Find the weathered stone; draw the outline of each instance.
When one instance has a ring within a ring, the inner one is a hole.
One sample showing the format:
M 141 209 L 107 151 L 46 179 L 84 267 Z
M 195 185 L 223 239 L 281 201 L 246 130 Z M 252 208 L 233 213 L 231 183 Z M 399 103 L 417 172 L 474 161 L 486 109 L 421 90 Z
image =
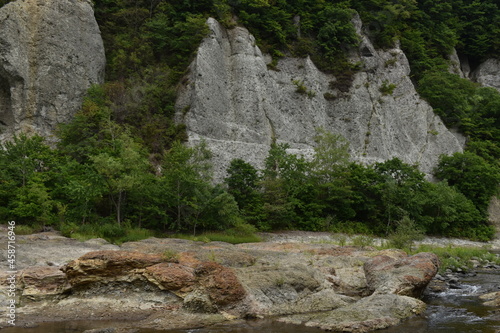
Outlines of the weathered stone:
M 192 312 L 199 313 L 213 313 L 217 312 L 217 308 L 213 304 L 208 295 L 199 290 L 195 290 L 189 294 L 184 298 L 184 302 L 183 307 L 188 310 Z
M 456 49 L 455 50 L 454 48 L 449 56 L 449 65 L 448 69 L 450 73 L 456 74 L 463 78 L 464 78 L 468 77 L 470 70 L 469 65 L 468 67 L 468 62 L 462 61 L 457 53 Z
M 146 268 L 143 274 L 149 281 L 156 285 L 161 289 L 176 292 L 176 294 L 184 294 L 192 290 L 192 286 L 195 284 L 196 280 L 193 269 L 186 266 L 174 263 L 161 263 Z
M 214 153 L 215 175 L 220 181 L 232 158 L 242 158 L 260 169 L 273 141 L 290 143 L 290 152 L 310 156 L 315 145 L 314 138 L 318 127 L 343 135 L 350 143 L 351 154 L 356 160 L 369 163 L 382 161 L 395 157 L 411 164 L 418 164 L 421 170 L 429 174 L 437 163 L 439 155 L 462 151 L 464 138 L 449 131 L 427 103 L 419 97 L 409 76 L 410 68 L 406 57 L 399 47 L 388 50 L 376 50 L 367 37 L 361 33 L 361 20 L 356 20 L 356 28 L 362 40 L 360 55 L 353 55 L 351 62 L 361 62 L 363 68 L 354 75 L 352 85 L 347 89 L 335 86 L 339 78 L 320 72 L 310 59 L 282 58 L 279 62 L 276 71 L 267 69 L 266 57 L 256 45 L 254 37 L 243 27 L 226 30 L 215 19 L 208 19 L 211 35 L 204 39 L 190 68 L 185 87 L 181 88 L 177 104 L 177 121 L 186 124 L 190 143 L 195 144 L 203 140 Z M 297 82 L 301 82 L 311 94 L 297 93 Z M 380 88 L 392 85 L 394 89 L 390 93 Z
M 217 322 L 250 317 L 287 316 L 284 320 L 332 330 L 362 332 L 397 324 L 402 319 L 419 313 L 424 307 L 422 302 L 408 297 L 377 292 L 373 296 L 365 297 L 373 284 L 367 285 L 364 267 L 381 256 L 404 266 L 405 259 L 411 262 L 418 274 L 411 270 L 404 270 L 397 264 L 385 267 L 405 279 L 399 280 L 388 275 L 392 288 L 403 285 L 408 274 L 420 277 L 427 264 L 425 257 L 409 259 L 404 252 L 397 250 L 374 251 L 366 248 L 340 247 L 326 243 L 261 243 L 234 245 L 223 243 L 207 243 L 188 241 L 151 239 L 124 245 L 126 249 L 145 251 L 96 251 L 80 256 L 80 250 L 72 254 L 81 257 L 69 263 L 65 269 L 70 281 L 75 283 L 65 297 L 47 297 L 44 302 L 27 302 L 18 311 L 19 323 L 44 321 L 48 318 L 55 320 L 111 320 L 132 319 L 137 327 L 163 329 L 207 326 Z M 24 271 L 24 283 L 20 273 L 17 279 L 17 294 L 21 295 L 28 285 L 51 291 L 58 290 L 54 286 L 64 279 L 64 275 L 56 271 L 56 266 L 40 268 L 30 268 Z M 59 236 L 42 237 L 34 236 L 19 236 L 19 241 L 30 249 L 45 249 L 46 253 L 84 244 L 87 251 L 92 247 L 105 248 L 110 246 L 99 240 L 88 244 L 66 240 Z M 248 254 L 248 258 L 255 258 L 252 265 L 248 265 L 247 260 L 223 259 L 236 268 L 226 267 L 217 262 L 202 262 L 198 259 L 214 254 L 213 259 L 225 258 L 218 255 L 232 250 Z M 162 251 L 176 249 L 178 262 L 163 262 Z M 0 300 L 7 300 L 4 288 L 0 288 Z M 7 229 L 0 226 L 0 238 L 5 237 Z M 338 289 L 332 282 L 332 278 L 344 286 Z M 3 274 L 0 283 L 5 287 L 7 276 Z
M 263 316 L 271 316 L 316 311 L 325 311 L 334 309 L 346 305 L 348 298 L 339 294 L 327 284 L 326 277 L 316 268 L 285 261 L 281 267 L 277 261 L 275 266 L 262 266 L 250 267 L 236 270 L 238 277 L 247 290 L 248 296 L 245 302 L 248 303 L 249 307 L 247 315 L 258 317 Z
M 500 292 L 493 292 L 483 295 L 481 295 L 480 298 L 486 306 L 499 307 L 500 307 Z
M 204 287 L 213 303 L 220 306 L 225 306 L 242 300 L 246 296 L 246 292 L 232 269 L 213 262 L 204 262 L 197 266 L 195 270 L 195 274 L 200 285 Z
M 49 296 L 59 295 L 65 291 L 69 290 L 70 286 L 65 274 L 57 267 L 51 266 L 36 266 L 34 267 L 28 267 L 21 272 L 20 280 L 23 285 L 22 295 L 37 299 Z
M 475 81 L 484 86 L 494 88 L 500 91 L 500 60 L 491 58 L 487 60 L 479 65 L 474 71 L 471 75 L 471 78 Z
M 382 255 L 377 256 L 365 263 L 364 268 L 368 287 L 376 294 L 393 294 L 416 297 L 420 297 L 426 287 L 439 270 L 439 259 L 435 254 L 429 253 L 419 253 L 413 256 L 405 257 Z
M 306 326 L 315 327 L 334 332 L 351 332 L 362 333 L 385 328 L 396 325 L 402 320 L 413 316 L 422 313 L 426 307 L 424 302 L 410 297 L 389 294 L 387 295 L 374 295 L 364 298 L 357 302 L 332 311 L 319 313 L 298 315 L 282 318 L 281 321 L 293 323 L 305 323 Z
M 115 333 L 116 331 L 116 329 L 114 328 L 105 328 L 101 329 L 93 329 L 84 331 L 83 333 Z
M 17 0 L 0 8 L 0 83 L 0 141 L 6 139 L 19 132 L 38 133 L 48 137 L 59 123 L 67 121 L 81 107 L 82 99 L 88 88 L 93 84 L 102 83 L 104 76 L 105 58 L 103 44 L 90 0 Z
M 94 251 L 86 254 L 78 259 L 67 264 L 63 269 L 67 276 L 70 283 L 74 286 L 98 281 L 118 279 L 122 277 L 131 281 L 142 277 L 141 273 L 144 268 L 163 262 L 161 255 L 138 253 L 140 252 L 114 251 Z

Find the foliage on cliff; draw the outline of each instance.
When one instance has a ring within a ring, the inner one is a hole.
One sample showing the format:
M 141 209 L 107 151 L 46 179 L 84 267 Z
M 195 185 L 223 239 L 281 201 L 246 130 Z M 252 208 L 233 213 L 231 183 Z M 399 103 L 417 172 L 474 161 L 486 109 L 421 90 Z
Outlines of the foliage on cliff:
M 197 232 L 211 230 L 249 230 L 249 224 L 261 230 L 290 229 L 348 231 L 388 234 L 396 229 L 402 219 L 411 219 L 419 229 L 430 234 L 467 237 L 485 240 L 493 235 L 493 231 L 486 223 L 482 200 L 477 201 L 477 192 L 486 197 L 485 186 L 498 179 L 498 174 L 473 160 L 471 168 L 458 171 L 453 161 L 444 160 L 439 174 L 457 188 L 443 183 L 428 183 L 417 169 L 396 159 L 368 166 L 349 162 L 348 147 L 343 137 L 319 130 L 314 158 L 310 161 L 289 153 L 285 144 L 271 146 L 264 170 L 256 170 L 245 161 L 235 160 L 230 166 L 225 187 L 213 184 L 211 176 L 210 152 L 202 145 L 189 148 L 177 141 L 172 144 L 159 165 L 150 161 L 145 146 L 131 134 L 127 126 L 118 124 L 109 118 L 109 113 L 99 100 L 88 99 L 74 121 L 61 127 L 57 149 L 50 149 L 40 137 L 20 137 L 0 150 L 1 182 L 0 186 L 1 218 L 17 220 L 19 224 L 55 225 L 69 234 L 95 228 L 112 240 L 125 236 L 125 228 L 145 228 L 165 232 Z M 480 176 L 486 183 L 480 189 L 473 179 Z M 470 199 L 459 191 L 473 194 Z

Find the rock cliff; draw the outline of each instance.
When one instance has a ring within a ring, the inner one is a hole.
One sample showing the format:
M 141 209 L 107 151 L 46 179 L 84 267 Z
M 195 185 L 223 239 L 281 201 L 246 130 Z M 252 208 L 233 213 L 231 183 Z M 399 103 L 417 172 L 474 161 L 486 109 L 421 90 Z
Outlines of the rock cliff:
M 0 140 L 8 138 L 14 133 L 24 132 L 41 134 L 48 137 L 57 124 L 68 120 L 81 106 L 82 99 L 87 90 L 92 84 L 101 83 L 104 77 L 105 55 L 99 28 L 95 20 L 91 0 L 17 0 L 0 8 L 0 83 Z
M 500 91 L 500 60 L 496 59 L 488 59 L 480 64 L 477 69 L 474 70 L 471 74 L 471 79 L 476 82 L 484 86 L 494 88 Z
M 272 141 L 289 143 L 293 152 L 307 155 L 313 152 L 315 129 L 321 127 L 344 136 L 350 142 L 351 154 L 355 160 L 370 163 L 397 157 L 410 164 L 418 164 L 423 172 L 430 173 L 435 165 L 440 154 L 449 154 L 463 150 L 464 138 L 447 129 L 429 105 L 419 97 L 409 77 L 410 69 L 406 56 L 398 47 L 388 50 L 376 50 L 367 38 L 361 32 L 361 21 L 355 18 L 355 24 L 361 39 L 359 49 L 352 52 L 351 61 L 361 64 L 362 69 L 356 73 L 351 88 L 339 90 L 338 78 L 320 71 L 309 58 L 281 58 L 275 71 L 268 69 L 269 57 L 263 54 L 256 45 L 254 37 L 242 26 L 227 30 L 214 19 L 209 19 L 207 23 L 212 31 L 199 48 L 177 102 L 177 121 L 187 124 L 189 140 L 192 144 L 204 139 L 214 154 L 216 176 L 220 179 L 230 161 L 235 158 L 241 158 L 261 168 Z M 299 84 L 306 88 L 306 95 L 296 91 Z

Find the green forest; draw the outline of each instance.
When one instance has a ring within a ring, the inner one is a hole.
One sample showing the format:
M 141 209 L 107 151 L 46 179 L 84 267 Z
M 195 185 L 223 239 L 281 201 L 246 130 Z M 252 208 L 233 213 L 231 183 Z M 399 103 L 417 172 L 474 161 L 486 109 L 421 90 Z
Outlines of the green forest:
M 72 237 L 95 235 L 114 241 L 132 240 L 156 234 L 188 233 L 195 235 L 210 231 L 249 235 L 254 231 L 289 230 L 334 231 L 386 235 L 408 226 L 425 234 L 461 237 L 485 241 L 494 237 L 494 228 L 487 222 L 487 207 L 492 196 L 497 194 L 500 181 L 500 95 L 495 89 L 481 87 L 448 71 L 448 56 L 454 48 L 474 66 L 500 53 L 500 5 L 494 0 L 356 0 L 348 1 L 304 0 L 93 0 L 95 15 L 101 30 L 107 57 L 106 82 L 89 90 L 81 109 L 70 123 L 61 125 L 56 132 L 57 144 L 51 147 L 42 137 L 19 135 L 0 150 L 0 220 L 13 220 L 27 228 L 53 227 Z M 378 48 L 390 48 L 398 42 L 410 61 L 412 79 L 422 97 L 428 101 L 447 126 L 457 128 L 468 137 L 466 152 L 442 157 L 434 174 L 436 182 L 428 182 L 418 168 L 395 159 L 369 166 L 351 162 L 345 138 L 324 129 L 317 129 L 315 153 L 311 161 L 287 152 L 287 145 L 271 144 L 263 171 L 242 160 L 232 160 L 223 183 L 213 184 L 211 153 L 203 143 L 195 147 L 187 147 L 185 126 L 174 122 L 177 86 L 184 76 L 200 42 L 208 33 L 206 18 L 214 17 L 226 27 L 243 26 L 256 36 L 259 47 L 274 58 L 268 69 L 273 70 L 282 56 L 310 57 L 319 68 L 338 77 L 343 89 L 349 89 L 353 75 L 361 69 L 348 61 L 346 53 L 360 43 L 351 19 L 358 14 L 363 22 L 365 32 Z

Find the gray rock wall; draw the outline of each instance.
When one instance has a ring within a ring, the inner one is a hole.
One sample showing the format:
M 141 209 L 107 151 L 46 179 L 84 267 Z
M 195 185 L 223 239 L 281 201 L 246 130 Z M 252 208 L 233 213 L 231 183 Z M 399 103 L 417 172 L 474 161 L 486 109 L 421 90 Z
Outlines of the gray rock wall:
M 0 140 L 8 139 L 14 133 L 26 132 L 49 136 L 58 123 L 68 121 L 81 106 L 83 96 L 91 85 L 103 82 L 105 62 L 104 49 L 99 28 L 95 20 L 91 0 L 17 0 L 0 8 Z
M 361 22 L 356 20 L 357 29 L 362 39 L 360 50 L 355 52 L 351 60 L 362 63 L 363 69 L 356 74 L 351 89 L 345 93 L 331 87 L 336 78 L 318 70 L 310 59 L 284 58 L 279 61 L 276 71 L 267 69 L 268 57 L 256 46 L 254 37 L 244 28 L 224 29 L 215 19 L 208 19 L 211 34 L 201 44 L 177 103 L 177 121 L 186 123 L 191 145 L 204 139 L 213 152 L 217 179 L 221 179 L 230 161 L 235 158 L 241 158 L 258 167 L 262 166 L 272 141 L 290 143 L 292 152 L 311 155 L 314 143 L 315 128 L 320 127 L 341 134 L 349 140 L 353 159 L 363 162 L 370 163 L 397 157 L 410 164 L 418 164 L 422 171 L 430 174 L 440 155 L 462 151 L 464 138 L 449 131 L 427 103 L 419 97 L 409 77 L 410 68 L 405 55 L 399 48 L 383 51 L 375 49 L 367 38 L 361 34 Z M 302 81 L 312 96 L 298 93 L 294 80 Z M 396 85 L 391 95 L 380 92 L 381 86 Z
M 478 67 L 471 75 L 471 79 L 480 84 L 487 87 L 492 87 L 500 91 L 500 59 L 489 59 L 484 62 L 478 66 Z

